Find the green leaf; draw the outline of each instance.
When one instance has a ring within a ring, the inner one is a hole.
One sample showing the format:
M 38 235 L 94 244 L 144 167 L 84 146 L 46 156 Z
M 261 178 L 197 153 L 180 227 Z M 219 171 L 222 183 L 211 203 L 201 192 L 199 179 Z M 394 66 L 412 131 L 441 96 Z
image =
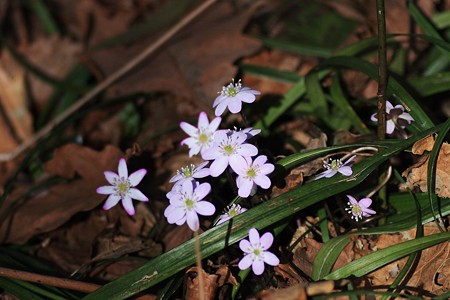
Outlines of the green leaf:
M 350 241 L 349 235 L 342 235 L 332 239 L 326 243 L 322 246 L 313 262 L 313 266 L 311 278 L 316 281 L 320 280 L 330 272 L 332 268 L 340 254 Z
M 382 249 L 365 256 L 359 259 L 353 261 L 324 277 L 327 280 L 336 280 L 352 276 L 361 277 L 385 265 L 412 253 L 438 244 L 450 240 L 450 232 L 445 232 L 411 240 Z

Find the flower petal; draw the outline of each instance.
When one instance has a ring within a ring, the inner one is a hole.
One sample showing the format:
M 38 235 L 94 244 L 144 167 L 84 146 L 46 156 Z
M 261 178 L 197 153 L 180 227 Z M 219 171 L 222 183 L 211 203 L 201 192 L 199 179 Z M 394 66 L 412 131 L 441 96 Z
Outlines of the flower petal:
M 347 196 L 350 203 L 353 204 L 358 204 L 358 202 L 354 197 L 350 195 L 345 195 Z
M 280 261 L 276 255 L 270 252 L 266 251 L 264 253 L 264 262 L 272 266 L 277 266 L 280 262 Z
M 205 216 L 210 216 L 214 214 L 215 212 L 215 206 L 211 203 L 207 201 L 200 201 L 199 203 L 198 201 L 195 211 L 199 214 Z
M 251 245 L 255 245 L 259 243 L 260 242 L 260 238 L 259 233 L 256 228 L 251 228 L 249 231 L 249 240 L 251 244 Z
M 249 168 L 247 161 L 241 156 L 239 155 L 234 155 L 230 157 L 229 163 L 234 172 L 239 175 L 245 175 L 247 171 Z
M 116 205 L 121 199 L 121 197 L 116 195 L 110 195 L 107 199 L 103 206 L 103 207 L 104 210 L 108 210 Z
M 211 190 L 211 185 L 208 183 L 202 183 L 195 189 L 194 193 L 197 197 L 197 200 L 202 200 Z
M 244 239 L 240 241 L 239 244 L 240 249 L 245 253 L 249 253 L 252 252 L 252 247 L 250 243 L 247 239 Z
M 231 113 L 235 114 L 240 112 L 242 108 L 242 102 L 234 97 L 233 98 L 229 103 L 228 108 L 229 109 Z
M 256 98 L 254 94 L 249 92 L 243 91 L 242 91 L 236 95 L 235 98 L 237 98 L 239 101 L 247 103 L 252 103 L 254 102 Z
M 364 207 L 367 208 L 372 204 L 372 199 L 368 198 L 362 198 L 358 203 L 359 205 Z
M 190 136 L 194 136 L 198 133 L 198 129 L 194 126 L 186 122 L 181 122 L 180 124 L 180 128 L 187 134 Z
M 395 129 L 395 125 L 393 121 L 392 120 L 388 120 L 386 126 L 386 133 L 388 134 L 392 134 Z
M 222 118 L 221 117 L 217 117 L 213 119 L 209 125 L 208 129 L 212 132 L 216 131 L 218 128 L 221 122 Z
M 198 120 L 198 128 L 207 128 L 209 125 L 209 121 L 206 113 L 204 112 L 200 112 Z
M 122 205 L 126 212 L 131 216 L 135 214 L 135 211 L 132 200 L 130 197 L 126 195 L 122 200 Z
M 265 250 L 271 247 L 272 243 L 273 243 L 274 239 L 273 235 L 269 232 L 267 232 L 263 234 L 260 239 L 260 243 L 263 250 Z
M 347 166 L 343 166 L 341 167 L 340 167 L 337 171 L 342 174 L 346 176 L 348 176 L 352 175 L 353 171 L 352 171 L 351 167 Z
M 210 172 L 212 177 L 217 177 L 223 173 L 227 167 L 229 163 L 228 157 L 222 156 L 213 161 L 213 162 L 210 167 Z
M 252 264 L 253 263 L 253 259 L 252 259 L 251 255 L 246 255 L 239 261 L 238 266 L 240 270 L 245 270 L 249 268 Z
M 115 187 L 113 186 L 102 186 L 98 188 L 97 187 L 96 192 L 99 194 L 115 194 L 116 190 L 115 192 Z
M 264 261 L 262 260 L 255 260 L 252 265 L 252 269 L 255 275 L 261 275 L 264 271 L 265 266 L 264 265 Z
M 119 178 L 119 176 L 115 173 L 111 171 L 105 171 L 104 174 L 106 179 L 109 183 L 113 185 Z
M 189 227 L 192 231 L 197 231 L 199 228 L 199 221 L 198 216 L 195 212 L 189 211 L 188 211 L 186 215 L 187 223 Z
M 144 195 L 141 191 L 135 188 L 130 188 L 129 193 L 131 198 L 136 200 L 145 202 L 149 201 L 148 197 Z
M 271 181 L 268 176 L 263 175 L 259 175 L 254 178 L 254 182 L 259 186 L 264 189 L 268 189 L 271 185 Z
M 134 172 L 128 178 L 130 182 L 133 187 L 138 185 L 146 174 L 148 170 L 142 169 L 139 170 Z
M 238 149 L 237 153 L 243 156 L 254 156 L 258 154 L 258 150 L 255 146 L 251 144 L 245 144 L 247 143 L 243 144 L 242 144 L 240 148 Z
M 218 104 L 215 110 L 215 114 L 217 117 L 221 116 L 227 107 L 229 102 L 229 100 L 228 99 L 224 99 L 222 102 L 218 103 Z
M 377 117 L 377 113 L 373 114 L 372 114 L 370 118 L 372 120 L 370 121 L 377 122 L 378 121 Z
M 128 170 L 126 162 L 127 161 L 123 158 L 121 158 L 119 162 L 118 169 L 118 173 L 119 177 L 124 178 L 128 178 Z
M 247 180 L 240 177 L 241 179 L 240 181 L 239 179 L 239 184 L 238 195 L 243 198 L 247 198 L 250 194 L 253 186 L 253 181 Z

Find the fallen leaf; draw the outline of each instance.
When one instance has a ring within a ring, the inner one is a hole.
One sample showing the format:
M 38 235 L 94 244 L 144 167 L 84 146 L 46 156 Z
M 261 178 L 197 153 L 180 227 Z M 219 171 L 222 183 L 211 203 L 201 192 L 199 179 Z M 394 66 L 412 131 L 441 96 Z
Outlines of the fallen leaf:
M 103 172 L 107 170 L 117 170 L 118 161 L 123 155 L 119 149 L 109 146 L 100 152 L 75 144 L 69 144 L 56 149 L 52 160 L 46 163 L 45 167 L 49 174 L 71 179 L 71 182 L 58 184 L 41 192 L 23 203 L 8 215 L 0 228 L 0 237 L 3 242 L 10 243 L 24 243 L 37 234 L 50 231 L 62 225 L 76 213 L 93 209 L 105 200 L 105 196 L 96 193 L 96 188 L 107 184 Z M 21 195 L 11 195 L 2 207 L 2 212 L 13 204 Z M 75 175 L 80 175 L 81 179 L 75 179 Z

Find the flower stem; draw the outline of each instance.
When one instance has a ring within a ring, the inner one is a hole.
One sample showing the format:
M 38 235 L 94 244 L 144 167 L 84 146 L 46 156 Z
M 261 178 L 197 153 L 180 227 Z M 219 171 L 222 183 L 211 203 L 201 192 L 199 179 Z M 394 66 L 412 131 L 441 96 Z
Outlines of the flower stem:
M 385 139 L 386 129 L 386 92 L 388 79 L 387 66 L 386 41 L 386 30 L 385 13 L 385 9 L 384 0 L 376 0 L 377 17 L 378 31 L 378 76 L 377 107 L 378 111 L 377 115 L 378 121 L 377 134 L 379 140 Z
M 201 259 L 202 261 L 201 254 L 201 250 L 199 236 L 198 231 L 194 231 L 195 246 L 196 258 L 196 264 L 198 272 L 199 286 L 199 292 L 200 300 L 205 300 L 205 287 L 203 277 L 202 266 Z

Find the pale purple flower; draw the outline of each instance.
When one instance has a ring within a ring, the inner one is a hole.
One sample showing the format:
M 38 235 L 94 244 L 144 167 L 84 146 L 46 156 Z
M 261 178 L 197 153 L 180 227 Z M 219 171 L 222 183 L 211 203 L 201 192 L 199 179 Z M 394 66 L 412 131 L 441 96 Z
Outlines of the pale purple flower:
M 392 134 L 396 127 L 402 129 L 403 129 L 412 122 L 414 121 L 413 117 L 409 113 L 405 112 L 405 108 L 401 105 L 396 105 L 395 107 L 388 101 L 386 101 L 386 134 Z M 371 120 L 375 122 L 377 121 L 377 112 L 371 116 Z
M 232 204 L 231 206 L 227 207 L 227 211 L 223 212 L 225 213 L 221 215 L 216 225 L 217 225 L 221 224 L 242 213 L 248 210 L 246 208 L 242 208 L 239 204 Z
M 207 149 L 213 145 L 214 138 L 214 134 L 218 128 L 222 119 L 219 117 L 214 118 L 210 123 L 207 116 L 205 112 L 201 112 L 199 115 L 198 123 L 197 127 L 185 122 L 181 122 L 180 125 L 181 129 L 190 136 L 182 141 L 181 140 L 181 145 L 187 144 L 190 149 L 189 154 L 191 157 L 199 153 L 203 154 Z
M 261 93 L 259 91 L 250 89 L 249 87 L 243 87 L 240 79 L 236 84 L 233 79 L 229 85 L 223 87 L 221 92 L 218 94 L 220 94 L 215 100 L 213 104 L 213 108 L 216 107 L 215 112 L 215 116 L 221 116 L 227 107 L 230 111 L 230 112 L 235 114 L 240 112 L 242 108 L 242 102 L 250 103 L 254 102 L 256 98 L 255 95 L 259 95 Z
M 344 164 L 340 159 L 337 159 L 324 161 L 323 166 L 326 170 L 318 175 L 315 179 L 316 180 L 324 177 L 329 178 L 333 176 L 339 172 L 340 173 L 345 176 L 351 176 L 353 172 L 352 171 L 351 167 L 346 165 L 349 163 L 355 158 L 355 156 L 351 156 Z
M 267 163 L 267 157 L 263 155 L 259 155 L 253 162 L 251 157 L 241 157 L 239 156 L 230 161 L 230 165 L 235 172 L 236 172 L 238 176 L 236 179 L 238 190 L 238 196 L 245 198 L 251 195 L 252 190 L 256 190 L 256 186 L 259 186 L 264 189 L 268 189 L 271 185 L 271 181 L 267 175 L 273 172 L 274 168 L 274 164 Z
M 244 252 L 245 256 L 239 261 L 238 267 L 242 270 L 248 269 L 251 265 L 253 271 L 255 275 L 261 275 L 265 269 L 264 263 L 274 266 L 278 265 L 280 262 L 277 256 L 270 252 L 266 250 L 272 245 L 273 241 L 273 235 L 269 232 L 265 233 L 260 237 L 258 231 L 254 228 L 249 229 L 249 240 L 244 239 L 240 241 L 239 245 L 240 249 Z
M 247 128 L 241 129 L 240 130 L 236 129 L 234 131 L 238 132 L 245 133 L 247 137 L 247 141 L 248 140 L 254 137 L 262 131 L 259 129 L 254 129 L 251 127 Z
M 363 217 L 368 217 L 371 215 L 373 215 L 377 213 L 373 210 L 369 208 L 373 201 L 369 198 L 362 198 L 361 200 L 357 201 L 353 196 L 347 195 L 349 202 L 347 203 L 349 207 L 344 209 L 353 216 L 351 218 L 356 220 L 357 221 Z
M 141 181 L 147 172 L 145 169 L 141 169 L 132 173 L 132 174 L 128 176 L 128 170 L 125 159 L 121 157 L 118 167 L 118 174 L 111 171 L 105 171 L 104 173 L 106 180 L 112 185 L 108 186 L 103 186 L 96 189 L 96 192 L 100 194 L 109 195 L 103 207 L 104 210 L 108 210 L 117 204 L 121 200 L 125 211 L 130 215 L 135 215 L 135 210 L 131 199 L 146 202 L 150 200 L 139 190 L 135 188 Z
M 182 169 L 177 170 L 177 174 L 168 181 L 172 183 L 175 182 L 175 185 L 178 185 L 184 182 L 185 180 L 194 181 L 195 179 L 202 178 L 206 177 L 210 175 L 209 168 L 205 168 L 205 166 L 210 162 L 203 162 L 196 166 L 193 164 L 180 168 Z
M 215 211 L 215 206 L 207 201 L 203 200 L 210 191 L 211 187 L 209 183 L 204 183 L 200 184 L 197 182 L 185 181 L 180 185 L 167 194 L 171 204 L 165 209 L 164 214 L 170 224 L 174 224 L 181 225 L 187 222 L 188 225 L 191 230 L 196 231 L 199 229 L 199 220 L 198 215 L 209 216 L 213 215 Z
M 245 133 L 232 131 L 228 133 L 221 131 L 219 131 L 215 134 L 213 147 L 211 147 L 203 153 L 202 158 L 208 160 L 214 160 L 210 166 L 210 176 L 216 177 L 223 173 L 229 164 L 238 157 L 249 157 L 254 156 L 258 153 L 258 149 L 252 144 L 245 143 L 247 137 Z

